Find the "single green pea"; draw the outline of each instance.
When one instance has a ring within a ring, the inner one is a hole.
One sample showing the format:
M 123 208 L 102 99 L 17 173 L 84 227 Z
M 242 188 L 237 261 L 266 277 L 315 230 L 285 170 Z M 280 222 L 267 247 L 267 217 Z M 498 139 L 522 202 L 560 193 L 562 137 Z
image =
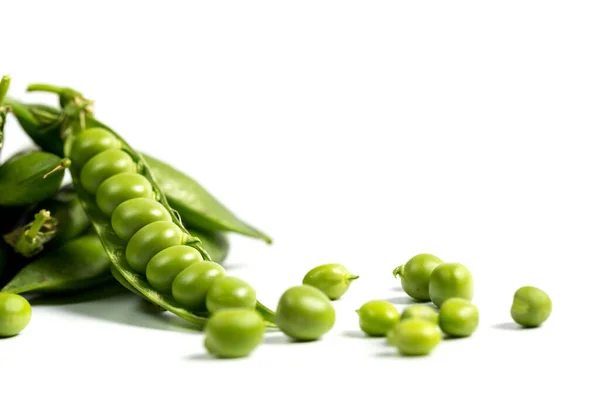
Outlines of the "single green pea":
M 430 306 L 423 304 L 417 304 L 406 307 L 401 314 L 400 320 L 415 319 L 423 319 L 431 322 L 438 325 L 438 314 L 434 308 Z
M 172 221 L 172 217 L 164 206 L 159 202 L 153 199 L 142 197 L 138 197 L 123 202 L 116 207 L 113 212 L 111 218 L 111 225 L 117 236 L 124 241 L 129 241 L 136 232 L 143 227 L 153 222 L 160 221 Z
M 359 325 L 362 331 L 369 336 L 376 337 L 383 337 L 392 329 L 399 320 L 400 316 L 398 311 L 392 303 L 382 300 L 372 300 L 363 304 L 357 311 L 359 318 Z
M 231 276 L 223 276 L 212 280 L 210 285 L 206 294 L 206 306 L 209 313 L 213 313 L 220 309 L 235 308 L 242 308 L 255 309 L 257 300 L 255 289 L 247 282 L 237 277 Z
M 10 293 L 4 293 L 0 292 L 0 337 L 9 337 L 17 335 L 26 328 L 30 321 L 32 312 L 30 303 L 23 297 L 19 295 Z
M 145 226 L 136 232 L 131 238 L 126 247 L 125 256 L 130 267 L 137 272 L 145 275 L 147 266 L 150 260 L 159 252 L 169 247 L 182 244 L 186 241 L 186 236 L 178 226 L 172 222 L 168 221 L 156 221 Z
M 479 312 L 476 306 L 466 299 L 460 298 L 450 298 L 443 302 L 439 314 L 439 326 L 443 332 L 452 337 L 467 337 L 472 335 L 478 327 L 479 323 Z
M 429 284 L 431 274 L 434 269 L 444 261 L 434 255 L 426 253 L 422 253 L 414 256 L 404 264 L 393 270 L 394 276 L 401 278 L 401 286 L 408 296 L 420 301 L 430 301 Z
M 140 174 L 128 172 L 123 172 L 106 179 L 98 188 L 96 195 L 96 202 L 101 211 L 109 217 L 116 207 L 126 201 L 135 198 L 153 198 L 154 194 L 152 186 L 146 177 Z
M 441 307 L 445 300 L 456 297 L 465 299 L 471 301 L 474 294 L 474 288 L 473 277 L 470 271 L 464 265 L 457 263 L 441 263 L 431 274 L 429 285 L 429 291 L 432 301 L 437 307 Z
M 303 279 L 302 284 L 312 286 L 322 291 L 328 296 L 330 300 L 336 300 L 343 296 L 346 293 L 350 286 L 351 282 L 359 278 L 360 277 L 351 273 L 342 264 L 325 264 L 316 267 L 310 270 Z
M 440 329 L 436 324 L 424 319 L 411 319 L 403 320 L 401 319 L 393 328 L 390 334 L 390 340 L 402 355 L 413 356 L 423 356 L 429 354 L 440 343 L 442 336 Z
M 190 266 L 203 260 L 199 251 L 191 246 L 183 245 L 176 245 L 163 249 L 151 258 L 147 265 L 146 272 L 146 276 L 148 281 L 157 291 L 165 293 L 170 293 L 173 282 L 178 274 Z
M 331 330 L 335 323 L 336 315 L 335 310 L 329 298 L 320 290 L 308 285 L 300 285 L 289 288 L 285 291 L 280 298 L 275 314 L 275 323 L 283 333 L 289 337 L 298 341 L 312 341 L 317 340 Z
M 184 307 L 191 310 L 197 310 L 206 309 L 206 298 L 208 290 L 214 279 L 225 276 L 227 272 L 222 266 L 215 262 L 209 261 L 200 261 L 188 267 L 177 275 L 172 284 L 172 294 L 175 300 Z
M 234 358 L 247 357 L 262 343 L 265 330 L 265 325 L 262 316 L 256 311 L 252 309 L 220 309 L 210 316 L 206 324 L 204 345 L 208 352 L 213 355 L 220 358 Z
M 132 173 L 136 171 L 136 166 L 130 155 L 119 149 L 110 149 L 94 155 L 89 161 L 85 163 L 81 171 L 80 177 L 81 183 L 85 190 L 91 194 L 95 194 L 100 184 L 110 177 L 125 172 L 130 172 Z
M 537 327 L 543 324 L 549 317 L 552 311 L 552 302 L 548 294 L 539 288 L 531 286 L 523 286 L 516 291 L 513 298 L 513 302 L 511 308 L 511 316 L 515 322 L 525 327 Z
M 70 157 L 73 167 L 77 169 L 83 167 L 85 163 L 97 154 L 108 149 L 118 149 L 122 147 L 120 142 L 109 130 L 93 127 L 95 128 L 89 128 L 78 134 L 72 145 L 69 158 Z

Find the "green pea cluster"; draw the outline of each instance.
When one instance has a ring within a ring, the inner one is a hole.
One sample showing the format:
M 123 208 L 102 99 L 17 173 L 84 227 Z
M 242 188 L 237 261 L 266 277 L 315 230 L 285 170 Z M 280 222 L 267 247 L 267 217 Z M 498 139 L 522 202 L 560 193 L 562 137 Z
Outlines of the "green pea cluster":
M 462 264 L 445 262 L 435 255 L 423 253 L 415 255 L 405 264 L 394 269 L 393 274 L 400 277 L 403 290 L 414 300 L 423 303 L 408 306 L 400 313 L 392 302 L 381 300 L 372 300 L 365 303 L 357 310 L 360 329 L 369 337 L 386 337 L 388 342 L 396 347 L 400 354 L 408 356 L 422 356 L 430 354 L 439 344 L 444 337 L 464 338 L 473 335 L 479 326 L 479 309 L 471 302 L 474 295 L 474 283 L 472 273 Z M 527 286 L 519 289 L 514 296 L 511 314 L 515 322 L 526 327 L 540 326 L 551 314 L 551 302 L 547 294 L 539 289 Z

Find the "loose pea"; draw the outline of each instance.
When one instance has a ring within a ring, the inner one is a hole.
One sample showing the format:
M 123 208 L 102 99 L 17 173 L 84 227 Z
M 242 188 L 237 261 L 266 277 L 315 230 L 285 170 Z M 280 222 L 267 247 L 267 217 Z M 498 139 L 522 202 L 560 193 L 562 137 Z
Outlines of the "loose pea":
M 126 247 L 125 256 L 130 267 L 137 272 L 141 274 L 145 274 L 147 265 L 152 258 L 158 253 L 168 247 L 183 244 L 185 239 L 182 231 L 175 223 L 168 221 L 156 221 L 145 226 L 136 232 L 131 238 Z
M 543 324 L 549 317 L 552 311 L 552 302 L 547 293 L 540 289 L 532 286 L 523 286 L 516 291 L 513 298 L 513 302 L 511 308 L 511 316 L 515 322 L 525 327 L 537 327 Z
M 111 217 L 111 225 L 117 236 L 124 241 L 129 241 L 136 232 L 143 227 L 153 222 L 160 221 L 172 221 L 171 216 L 164 206 L 159 202 L 148 198 L 140 197 L 124 201 L 118 206 L 114 210 Z
M 450 298 L 445 301 L 440 308 L 439 317 L 439 326 L 443 332 L 452 337 L 467 337 L 472 335 L 476 330 L 479 324 L 479 312 L 476 306 L 466 299 L 460 298 Z
M 264 321 L 260 314 L 252 309 L 222 309 L 217 311 L 209 317 L 205 329 L 205 339 L 204 343 L 205 347 L 210 354 L 220 358 L 236 358 L 245 357 L 251 354 L 261 343 L 264 337 L 265 327 Z
M 423 319 L 431 322 L 438 325 L 438 313 L 434 309 L 434 308 L 424 304 L 415 304 L 417 305 L 412 305 L 405 308 L 400 316 L 400 320 L 415 319 Z
M 9 337 L 17 335 L 25 329 L 31 320 L 31 314 L 32 312 L 30 303 L 23 297 L 19 295 L 10 293 L 0 293 L 0 337 Z
M 192 310 L 197 310 L 206 309 L 206 297 L 208 290 L 214 279 L 225 276 L 226 272 L 224 268 L 217 263 L 210 261 L 200 261 L 188 267 L 177 275 L 173 282 L 172 289 L 172 294 L 175 300 L 183 306 Z
M 394 271 L 394 276 L 400 276 L 403 290 L 411 297 L 417 300 L 426 301 L 430 301 L 429 285 L 430 277 L 432 272 L 438 265 L 442 263 L 441 259 L 432 254 L 422 253 L 414 256 L 403 265 L 398 267 Z
M 254 309 L 256 306 L 256 291 L 249 283 L 239 278 L 232 276 L 222 276 L 213 280 L 208 289 L 206 296 L 206 307 L 209 312 L 213 313 L 220 309 L 233 308 L 243 308 Z
M 441 307 L 442 303 L 447 299 L 455 297 L 463 298 L 470 301 L 473 297 L 474 291 L 474 286 L 472 274 L 466 267 L 458 263 L 441 263 L 431 274 L 429 285 L 429 291 L 432 301 L 437 307 Z
M 95 128 L 89 128 L 79 133 L 73 143 L 70 155 L 72 166 L 78 169 L 84 166 L 87 161 L 97 154 L 108 149 L 120 148 L 121 144 L 117 138 L 108 130 L 94 127 Z
M 399 351 L 402 355 L 413 356 L 423 356 L 428 354 L 438 345 L 441 340 L 441 331 L 437 325 L 429 321 L 422 319 L 409 319 L 401 320 L 395 325 L 390 334 L 390 341 Z
M 116 207 L 125 201 L 135 198 L 154 198 L 153 188 L 147 178 L 140 174 L 128 172 L 123 172 L 106 179 L 98 188 L 96 195 L 96 202 L 101 211 L 109 217 Z
M 359 278 L 358 276 L 350 273 L 343 265 L 337 264 L 325 264 L 316 267 L 310 270 L 303 279 L 302 284 L 309 285 L 321 290 L 328 296 L 330 300 L 336 300 L 343 296 L 347 291 L 352 281 Z
M 279 300 L 275 315 L 275 322 L 282 332 L 293 339 L 300 341 L 311 341 L 319 339 L 334 327 L 336 315 L 335 310 L 329 298 L 320 290 L 311 286 L 305 285 L 299 285 L 287 289 L 282 295 Z
M 134 161 L 128 154 L 121 150 L 117 149 L 110 149 L 97 154 L 84 164 L 80 176 L 81 183 L 85 190 L 92 194 L 95 194 L 100 184 L 110 177 L 122 172 L 135 172 L 136 167 Z
M 202 261 L 202 257 L 198 250 L 190 246 L 184 245 L 175 245 L 164 249 L 151 258 L 147 265 L 146 272 L 146 276 L 149 283 L 157 290 L 164 293 L 170 293 L 173 282 L 176 276 L 185 269 L 191 265 L 196 263 Z
M 359 325 L 362 331 L 369 336 L 378 337 L 384 337 L 395 325 L 399 319 L 399 312 L 393 304 L 387 301 L 379 300 L 374 300 L 364 303 L 357 311 L 359 318 Z

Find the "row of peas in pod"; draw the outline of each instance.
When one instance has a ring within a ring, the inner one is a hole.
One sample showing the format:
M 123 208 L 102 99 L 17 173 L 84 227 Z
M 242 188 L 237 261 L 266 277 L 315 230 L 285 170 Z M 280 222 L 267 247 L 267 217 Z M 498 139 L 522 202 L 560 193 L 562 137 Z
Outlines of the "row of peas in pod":
M 111 132 L 101 128 L 89 128 L 76 136 L 70 151 L 73 172 L 79 175 L 81 185 L 95 200 L 96 206 L 108 218 L 115 235 L 125 243 L 125 257 L 129 267 L 137 273 L 145 276 L 147 281 L 156 291 L 171 296 L 181 306 L 191 311 L 213 313 L 221 308 L 240 307 L 254 308 L 256 304 L 256 293 L 252 286 L 240 278 L 226 275 L 225 269 L 217 263 L 205 260 L 198 248 L 189 245 L 191 237 L 174 222 L 171 214 L 157 199 L 152 185 L 146 177 L 137 171 L 138 166 L 131 157 L 121 146 L 121 142 Z

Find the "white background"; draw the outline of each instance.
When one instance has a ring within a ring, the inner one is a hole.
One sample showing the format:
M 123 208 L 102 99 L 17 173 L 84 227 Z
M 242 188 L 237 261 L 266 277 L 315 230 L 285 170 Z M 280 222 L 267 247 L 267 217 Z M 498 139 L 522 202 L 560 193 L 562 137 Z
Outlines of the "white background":
M 3 398 L 39 398 L 54 394 L 63 398 L 124 398 L 125 394 L 153 398 L 233 398 L 238 395 L 272 398 L 341 398 L 351 395 L 385 398 L 540 398 L 548 394 L 581 399 L 598 398 L 597 380 L 598 340 L 596 299 L 600 213 L 598 133 L 600 129 L 600 6 L 595 1 L 423 1 L 415 2 L 299 1 L 40 2 L 6 0 L 0 8 L 0 72 L 13 75 L 12 96 L 55 103 L 55 97 L 24 93 L 27 83 L 42 82 L 74 87 L 96 101 L 96 116 L 125 136 L 133 147 L 159 157 L 193 176 L 242 218 L 271 234 L 274 245 L 231 235 L 232 249 L 226 266 L 255 286 L 262 301 L 274 309 L 282 291 L 300 282 L 305 272 L 319 264 L 338 261 L 360 276 L 343 299 L 335 303 L 338 317 L 335 328 L 317 343 L 287 344 L 273 333 L 248 359 L 224 361 L 206 357 L 202 334 L 185 329 L 179 322 L 144 313 L 137 299 L 119 292 L 98 300 L 62 305 L 34 305 L 32 322 L 19 337 L 0 341 L 0 389 Z M 431 252 L 448 261 L 462 262 L 474 273 L 481 324 L 473 338 L 443 342 L 428 358 L 402 358 L 379 340 L 362 339 L 354 310 L 369 299 L 392 299 L 401 310 L 408 302 L 391 270 L 418 252 Z M 549 293 L 554 303 L 553 315 L 541 329 L 513 330 L 509 313 L 513 292 L 522 285 L 536 285 Z M 8 125 L 5 156 L 29 143 L 13 121 Z

